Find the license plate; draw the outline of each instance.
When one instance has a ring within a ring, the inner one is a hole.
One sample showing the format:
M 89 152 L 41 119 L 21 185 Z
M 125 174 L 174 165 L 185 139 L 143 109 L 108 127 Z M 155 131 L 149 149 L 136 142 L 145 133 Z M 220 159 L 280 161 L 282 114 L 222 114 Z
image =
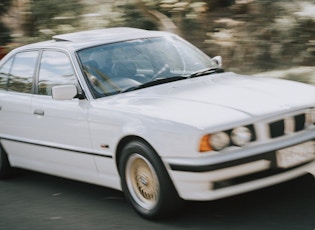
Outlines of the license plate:
M 281 168 L 287 168 L 295 166 L 306 162 L 311 160 L 315 158 L 315 145 L 313 141 L 311 141 L 305 143 L 293 146 L 283 149 L 276 151 L 277 165 Z

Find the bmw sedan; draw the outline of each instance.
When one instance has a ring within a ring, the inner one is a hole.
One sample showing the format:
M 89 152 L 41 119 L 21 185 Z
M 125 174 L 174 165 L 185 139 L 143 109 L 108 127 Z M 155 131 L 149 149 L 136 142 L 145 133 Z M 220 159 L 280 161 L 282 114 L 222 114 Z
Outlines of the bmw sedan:
M 220 56 L 211 58 L 183 39 L 171 33 L 130 28 L 108 28 L 53 36 L 52 40 L 23 46 L 10 52 L 0 61 L 0 178 L 10 176 L 13 168 L 22 168 L 104 186 L 123 191 L 128 201 L 137 213 L 148 219 L 163 218 L 178 214 L 184 200 L 207 201 L 226 197 L 273 185 L 305 174 L 307 169 L 315 165 L 315 88 L 310 85 L 289 81 L 245 76 L 223 70 Z

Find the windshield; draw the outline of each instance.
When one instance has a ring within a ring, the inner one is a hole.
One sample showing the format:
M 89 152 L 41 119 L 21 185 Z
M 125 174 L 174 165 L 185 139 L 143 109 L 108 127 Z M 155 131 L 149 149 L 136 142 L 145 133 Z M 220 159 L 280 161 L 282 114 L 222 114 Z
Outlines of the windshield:
M 92 91 L 93 95 L 97 98 L 128 91 L 127 89 L 133 88 L 145 84 L 151 86 L 155 85 L 150 83 L 156 81 L 164 83 L 169 79 L 174 79 L 179 76 L 184 77 L 205 69 L 212 69 L 218 67 L 213 60 L 198 49 L 185 41 L 174 35 L 169 37 L 161 37 L 140 39 L 103 45 L 78 51 L 78 56 L 81 63 L 82 69 L 87 79 Z

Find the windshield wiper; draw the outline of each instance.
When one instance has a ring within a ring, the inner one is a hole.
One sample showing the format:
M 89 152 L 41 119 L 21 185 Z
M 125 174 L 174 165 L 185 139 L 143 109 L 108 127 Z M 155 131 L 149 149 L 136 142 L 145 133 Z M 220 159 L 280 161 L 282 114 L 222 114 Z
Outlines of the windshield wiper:
M 121 93 L 128 92 L 132 91 L 149 87 L 161 84 L 168 83 L 172 82 L 189 78 L 189 76 L 181 75 L 183 76 L 174 76 L 165 78 L 161 78 L 148 82 L 135 86 L 133 86 L 124 90 L 121 91 Z
M 216 68 L 211 67 L 213 68 L 208 68 L 197 71 L 193 73 L 188 77 L 192 78 L 202 76 L 214 73 L 222 73 L 225 71 L 221 68 L 215 67 Z
M 135 86 L 133 86 L 119 92 L 123 93 L 132 91 L 149 87 L 161 84 L 172 82 L 185 79 L 197 77 L 214 73 L 221 73 L 225 71 L 221 68 L 207 68 L 195 72 L 189 75 L 183 75 L 175 76 L 164 78 L 159 78 L 155 80 L 148 82 Z

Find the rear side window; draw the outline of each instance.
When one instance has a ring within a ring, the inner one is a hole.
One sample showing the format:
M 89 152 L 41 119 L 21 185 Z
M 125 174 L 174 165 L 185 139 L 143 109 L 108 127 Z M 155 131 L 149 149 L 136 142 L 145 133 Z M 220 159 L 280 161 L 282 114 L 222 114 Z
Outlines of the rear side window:
M 14 58 L 13 63 L 11 68 L 7 85 L 7 89 L 8 91 L 12 91 L 24 93 L 32 93 L 33 78 L 34 76 L 35 68 L 38 55 L 38 51 L 29 51 L 25 52 L 17 53 Z
M 9 74 L 11 69 L 12 61 L 13 63 L 13 58 L 9 59 L 0 69 L 0 90 L 7 90 L 7 87 L 9 78 Z

